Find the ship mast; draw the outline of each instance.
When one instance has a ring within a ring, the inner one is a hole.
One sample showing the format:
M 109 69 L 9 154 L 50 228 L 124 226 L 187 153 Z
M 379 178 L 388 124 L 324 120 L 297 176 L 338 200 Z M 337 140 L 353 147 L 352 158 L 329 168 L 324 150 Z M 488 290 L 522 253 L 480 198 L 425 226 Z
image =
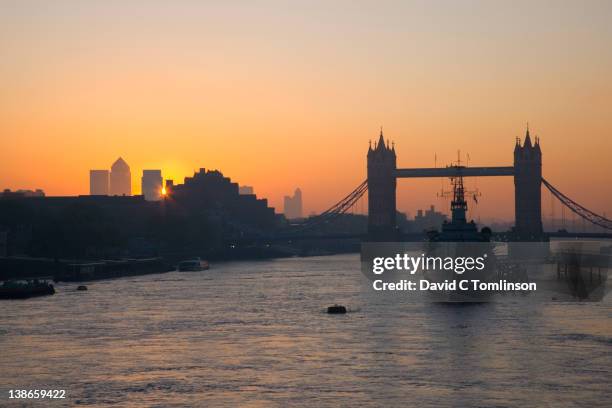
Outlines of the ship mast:
M 463 181 L 463 177 L 460 175 L 457 177 L 451 178 L 451 182 L 453 185 L 453 199 L 451 203 L 452 223 L 466 223 L 467 202 L 465 200 L 465 193 Z
M 451 184 L 453 188 L 451 206 L 451 223 L 456 224 L 467 223 L 467 214 L 468 206 L 465 197 L 466 191 L 464 187 L 463 177 L 460 171 L 466 167 L 462 164 L 460 151 L 458 151 L 458 155 L 457 162 L 450 165 L 458 170 L 458 176 L 450 177 Z M 469 194 L 473 194 L 474 200 L 477 201 L 477 197 L 481 194 L 476 190 L 472 191 L 468 191 Z M 451 192 L 447 192 L 443 191 L 437 196 L 444 197 L 450 196 Z

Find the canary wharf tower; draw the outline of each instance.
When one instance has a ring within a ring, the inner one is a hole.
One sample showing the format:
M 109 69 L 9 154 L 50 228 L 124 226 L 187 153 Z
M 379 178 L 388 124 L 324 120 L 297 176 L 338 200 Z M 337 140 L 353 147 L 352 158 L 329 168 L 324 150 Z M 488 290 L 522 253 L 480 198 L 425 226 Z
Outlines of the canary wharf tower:
M 111 167 L 110 180 L 110 195 L 127 196 L 131 196 L 131 174 L 130 169 L 127 163 L 120 157 L 115 161 Z

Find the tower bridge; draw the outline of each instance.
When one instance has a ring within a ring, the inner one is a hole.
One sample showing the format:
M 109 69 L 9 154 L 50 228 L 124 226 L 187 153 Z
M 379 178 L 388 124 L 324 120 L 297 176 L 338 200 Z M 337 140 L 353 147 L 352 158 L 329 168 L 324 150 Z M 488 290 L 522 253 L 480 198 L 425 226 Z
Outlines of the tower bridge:
M 528 128 L 523 140 L 517 137 L 514 149 L 512 165 L 483 167 L 471 167 L 456 165 L 438 168 L 397 168 L 397 158 L 394 144 L 384 140 L 382 129 L 378 141 L 374 145 L 370 144 L 367 155 L 367 179 L 340 201 L 318 216 L 310 218 L 307 222 L 289 233 L 294 237 L 305 236 L 312 236 L 312 228 L 332 221 L 352 208 L 363 195 L 368 191 L 368 224 L 367 239 L 377 241 L 393 241 L 402 239 L 396 223 L 396 191 L 398 178 L 465 177 L 513 177 L 515 189 L 515 226 L 511 234 L 513 240 L 541 240 L 554 236 L 612 238 L 612 220 L 588 210 L 559 191 L 542 177 L 542 153 L 539 137 L 533 143 Z M 583 219 L 610 231 L 609 233 L 581 234 L 564 232 L 556 233 L 544 233 L 542 223 L 542 184 L 546 187 L 561 203 Z M 506 237 L 508 233 L 500 233 Z
M 542 154 L 538 137 L 533 144 L 528 129 L 523 144 L 518 138 L 514 150 L 514 166 L 486 167 L 469 167 L 457 165 L 440 168 L 397 168 L 395 146 L 384 141 L 382 129 L 377 143 L 369 148 L 367 156 L 368 192 L 368 234 L 373 241 L 395 241 L 398 236 L 396 221 L 396 179 L 402 178 L 510 176 L 514 177 L 515 191 L 515 233 L 517 238 L 523 240 L 534 240 L 541 239 L 543 232 L 541 216 L 541 204 Z

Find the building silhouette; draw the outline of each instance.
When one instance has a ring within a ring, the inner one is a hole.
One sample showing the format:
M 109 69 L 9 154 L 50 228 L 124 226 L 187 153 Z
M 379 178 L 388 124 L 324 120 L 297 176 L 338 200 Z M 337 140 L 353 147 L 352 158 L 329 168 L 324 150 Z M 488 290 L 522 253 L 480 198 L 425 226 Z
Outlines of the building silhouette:
M 32 190 L 26 189 L 19 189 L 15 191 L 11 191 L 10 189 L 6 189 L 2 191 L 4 192 L 0 192 L 0 197 L 4 197 L 8 198 L 10 197 L 15 198 L 19 198 L 23 197 L 26 198 L 41 197 L 45 197 L 45 192 L 41 189 Z
M 226 232 L 231 231 L 237 234 L 247 234 L 255 229 L 260 230 L 271 230 L 277 225 L 277 217 L 273 208 L 269 207 L 267 199 L 259 199 L 253 194 L 241 195 L 237 184 L 217 170 L 208 170 L 201 168 L 191 177 L 184 177 L 184 184 L 174 184 L 173 180 L 166 180 L 166 197 L 164 201 L 169 214 L 189 214 L 199 217 L 204 216 L 223 225 Z
M 541 210 L 541 188 L 542 166 L 542 153 L 540 147 L 539 138 L 536 137 L 535 144 L 532 144 L 528 126 L 522 147 L 518 138 L 514 150 L 514 169 L 515 173 L 514 177 L 515 187 L 515 217 L 516 223 L 515 228 L 520 237 L 527 240 L 536 239 L 541 236 L 543 232 Z
M 109 170 L 90 170 L 90 195 L 109 195 Z
M 111 167 L 110 180 L 110 195 L 127 196 L 131 196 L 131 174 L 130 169 L 127 163 L 120 157 L 115 161 Z
M 147 201 L 157 201 L 161 199 L 162 193 L 162 175 L 161 170 L 143 170 L 143 174 L 141 180 L 142 194 Z
M 382 128 L 381 130 L 378 142 L 369 146 L 367 157 L 368 191 L 368 206 L 369 210 L 368 225 L 368 233 L 372 240 L 383 241 L 394 241 L 397 235 L 396 218 L 396 154 L 394 146 L 390 146 L 388 142 L 385 144 Z
M 432 230 L 439 230 L 441 226 L 444 222 L 448 221 L 448 217 L 444 213 L 436 211 L 434 205 L 431 205 L 429 209 L 424 211 L 421 209 L 418 210 L 413 222 L 413 232 L 420 232 Z
M 284 196 L 284 209 L 283 213 L 287 219 L 297 219 L 303 217 L 302 196 L 301 190 L 298 187 L 295 191 L 293 196 Z

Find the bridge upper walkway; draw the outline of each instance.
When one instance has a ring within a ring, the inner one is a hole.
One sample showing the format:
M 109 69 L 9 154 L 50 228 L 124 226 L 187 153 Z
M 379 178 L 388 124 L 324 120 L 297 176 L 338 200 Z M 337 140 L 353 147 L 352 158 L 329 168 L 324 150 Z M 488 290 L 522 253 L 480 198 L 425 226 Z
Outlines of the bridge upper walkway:
M 395 173 L 397 178 L 416 178 L 439 177 L 474 177 L 497 176 L 514 176 L 514 166 L 490 167 L 475 167 L 453 166 L 448 167 L 436 168 L 410 168 L 396 169 Z

